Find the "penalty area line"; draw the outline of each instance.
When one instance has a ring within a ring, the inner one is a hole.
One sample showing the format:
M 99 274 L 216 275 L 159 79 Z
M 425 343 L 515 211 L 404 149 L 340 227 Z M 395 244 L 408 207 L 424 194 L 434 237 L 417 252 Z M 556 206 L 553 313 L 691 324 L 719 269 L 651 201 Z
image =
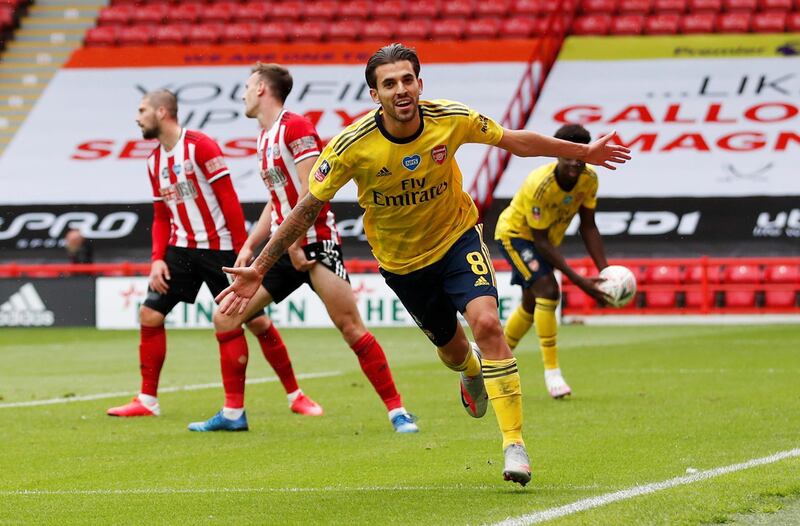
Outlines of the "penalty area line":
M 654 493 L 660 491 L 717 477 L 723 475 L 774 463 L 791 458 L 800 457 L 800 447 L 764 457 L 749 460 L 744 462 L 712 469 L 659 482 L 644 484 L 594 497 L 583 499 L 569 504 L 516 517 L 510 517 L 491 526 L 524 526 L 536 524 L 599 507 L 616 502 Z
M 115 398 L 123 396 L 136 396 L 138 392 L 125 391 L 123 392 L 110 392 L 50 399 L 19 402 L 0 403 L 0 409 L 49 405 L 70 403 Z M 164 387 L 159 389 L 159 394 L 209 389 L 222 387 L 222 382 L 215 382 L 213 383 L 197 384 L 181 386 Z M 329 372 L 309 373 L 296 375 L 299 380 L 331 377 L 342 375 L 341 371 L 327 371 Z M 278 377 L 264 377 L 245 380 L 247 385 L 251 385 L 278 382 Z

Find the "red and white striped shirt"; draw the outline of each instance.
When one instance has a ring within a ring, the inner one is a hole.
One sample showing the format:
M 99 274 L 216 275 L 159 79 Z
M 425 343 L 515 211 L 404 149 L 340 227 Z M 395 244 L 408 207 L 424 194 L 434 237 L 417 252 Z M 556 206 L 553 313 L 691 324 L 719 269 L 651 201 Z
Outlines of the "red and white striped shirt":
M 240 205 L 229 179 L 212 187 L 212 184 L 230 175 L 223 155 L 215 141 L 201 132 L 183 129 L 179 140 L 171 150 L 167 152 L 162 145 L 154 149 L 147 162 L 149 176 L 153 191 L 154 205 L 163 202 L 169 210 L 170 224 L 169 245 L 178 247 L 220 250 L 238 250 L 246 234 Z M 158 254 L 158 247 L 154 247 L 154 259 Z M 154 246 L 158 243 L 154 235 Z
M 297 203 L 301 185 L 297 170 L 296 163 L 319 155 L 322 149 L 322 143 L 312 123 L 303 116 L 283 110 L 270 130 L 261 130 L 258 140 L 258 160 L 261 177 L 270 191 L 270 196 L 273 207 L 271 229 L 273 233 Z M 329 203 L 325 203 L 314 224 L 309 228 L 303 241 L 304 245 L 330 239 L 339 245 L 340 239 L 335 223 L 335 218 Z

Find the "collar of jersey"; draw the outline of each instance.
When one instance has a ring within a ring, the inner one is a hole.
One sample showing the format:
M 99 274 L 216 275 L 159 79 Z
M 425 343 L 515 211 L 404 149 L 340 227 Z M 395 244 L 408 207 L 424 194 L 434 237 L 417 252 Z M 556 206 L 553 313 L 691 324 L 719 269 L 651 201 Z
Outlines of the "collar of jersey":
M 401 138 L 399 137 L 395 137 L 386 130 L 383 123 L 382 113 L 380 110 L 375 112 L 374 118 L 379 130 L 384 137 L 391 142 L 398 144 L 407 144 L 412 142 L 422 134 L 424 127 L 424 118 L 422 106 L 419 106 L 420 121 L 420 125 L 416 132 L 410 136 Z

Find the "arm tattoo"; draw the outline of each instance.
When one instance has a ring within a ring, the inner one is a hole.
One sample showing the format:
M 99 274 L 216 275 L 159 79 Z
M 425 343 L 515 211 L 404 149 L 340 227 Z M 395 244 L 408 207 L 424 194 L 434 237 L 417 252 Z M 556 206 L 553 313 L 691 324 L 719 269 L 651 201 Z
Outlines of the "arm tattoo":
M 265 274 L 294 242 L 307 232 L 318 216 L 325 203 L 316 198 L 309 192 L 292 210 L 272 236 L 253 264 L 261 274 Z

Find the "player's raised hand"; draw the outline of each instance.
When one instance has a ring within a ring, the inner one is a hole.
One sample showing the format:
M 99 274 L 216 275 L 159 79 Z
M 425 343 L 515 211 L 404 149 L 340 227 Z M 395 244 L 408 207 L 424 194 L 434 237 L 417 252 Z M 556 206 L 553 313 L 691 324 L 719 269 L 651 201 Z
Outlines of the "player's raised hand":
M 616 132 L 612 132 L 604 136 L 589 144 L 589 152 L 583 160 L 586 163 L 603 167 L 609 169 L 614 170 L 617 168 L 611 163 L 622 164 L 631 159 L 629 148 L 615 144 L 610 144 L 609 141 L 615 136 Z
M 251 298 L 255 295 L 261 282 L 261 277 L 253 267 L 222 267 L 223 271 L 233 276 L 234 280 L 232 284 L 221 292 L 215 299 L 219 307 L 220 312 L 225 315 L 243 314 Z

